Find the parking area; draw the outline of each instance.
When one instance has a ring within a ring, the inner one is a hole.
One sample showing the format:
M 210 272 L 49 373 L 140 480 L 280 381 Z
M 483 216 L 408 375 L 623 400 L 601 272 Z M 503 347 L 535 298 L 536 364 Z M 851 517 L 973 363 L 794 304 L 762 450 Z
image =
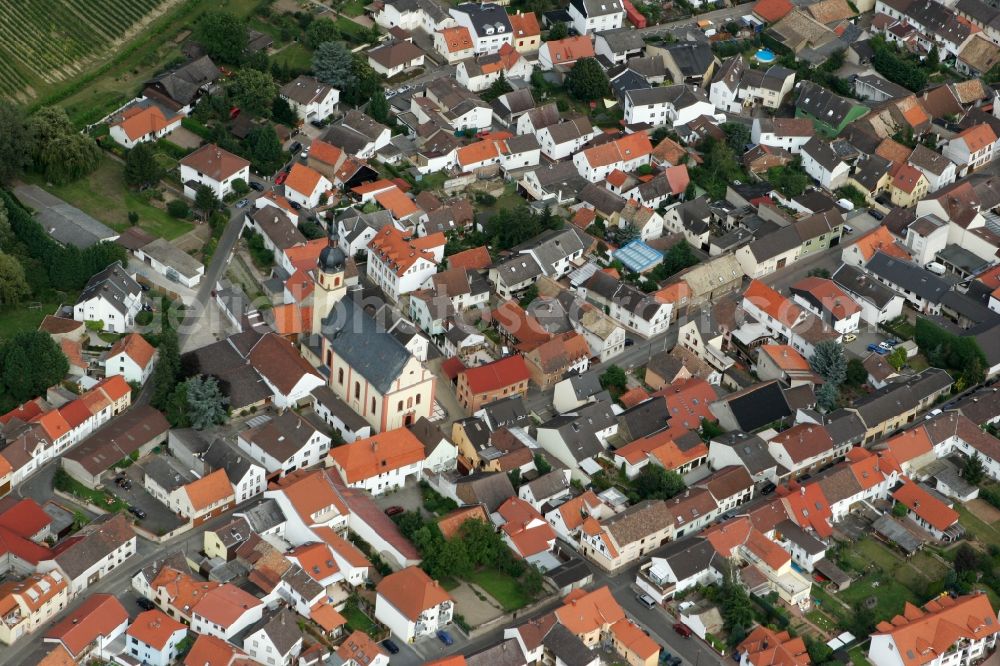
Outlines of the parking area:
M 867 348 L 869 344 L 877 344 L 887 339 L 886 333 L 874 328 L 870 329 L 862 328 L 855 332 L 856 339 L 850 342 L 845 342 L 844 345 L 846 351 L 855 356 L 863 359 L 867 357 L 870 353 Z
M 448 654 L 463 654 L 463 646 L 469 642 L 460 632 L 449 626 L 445 630 L 454 642 L 452 646 L 447 646 L 435 636 L 425 636 L 417 639 L 409 647 L 426 662 L 442 658 Z
M 113 476 L 105 480 L 105 486 L 108 491 L 129 504 L 145 512 L 146 517 L 138 520 L 138 525 L 144 529 L 155 534 L 161 534 L 169 532 L 181 526 L 185 522 L 172 511 L 149 494 L 143 486 L 143 473 L 140 460 L 126 469 L 123 474 L 131 483 L 129 490 L 116 483 Z
M 373 498 L 376 504 L 380 509 L 384 510 L 388 508 L 397 506 L 402 508 L 407 511 L 419 511 L 423 504 L 421 492 L 417 481 L 410 479 L 403 488 Z

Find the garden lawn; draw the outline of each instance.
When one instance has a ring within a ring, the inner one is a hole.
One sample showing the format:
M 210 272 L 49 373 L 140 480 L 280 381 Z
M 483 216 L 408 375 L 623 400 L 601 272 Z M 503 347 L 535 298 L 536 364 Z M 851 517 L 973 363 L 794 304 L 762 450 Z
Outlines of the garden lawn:
M 481 587 L 509 612 L 523 607 L 530 603 L 531 598 L 523 592 L 519 582 L 511 576 L 495 570 L 482 570 L 469 575 L 469 581 Z
M 877 603 L 873 610 L 875 617 L 880 618 L 892 617 L 902 612 L 905 603 L 910 602 L 918 606 L 919 600 L 913 591 L 889 575 L 881 576 L 870 575 L 852 583 L 848 589 L 838 593 L 839 598 L 853 608 L 856 604 L 860 604 L 870 597 L 876 597 Z M 878 587 L 872 586 L 875 581 L 879 583 Z
M 8 338 L 19 332 L 36 330 L 46 315 L 52 314 L 60 303 L 73 303 L 76 295 L 68 295 L 64 298 L 53 301 L 25 301 L 18 305 L 6 305 L 0 306 L 0 341 Z M 30 307 L 36 304 L 40 307 Z
M 978 540 L 989 545 L 995 545 L 1000 547 L 1000 530 L 982 520 L 969 511 L 960 503 L 956 503 L 953 508 L 960 514 L 960 524 L 975 535 Z
M 866 657 L 867 652 L 864 646 L 858 646 L 849 650 L 848 654 L 854 666 L 871 666 L 871 664 Z
M 350 17 L 357 17 L 364 14 L 364 4 L 358 0 L 351 0 L 340 7 L 339 12 L 344 15 Z
M 65 185 L 48 185 L 43 178 L 37 175 L 31 175 L 26 179 L 83 211 L 117 231 L 122 231 L 129 227 L 128 213 L 133 210 L 139 214 L 139 226 L 155 236 L 172 240 L 190 231 L 194 227 L 190 222 L 173 218 L 167 212 L 147 203 L 133 191 L 127 188 L 123 179 L 123 165 L 105 155 L 96 170 L 87 177 Z
M 335 22 L 337 27 L 343 36 L 350 41 L 354 41 L 359 44 L 367 43 L 370 35 L 370 30 L 346 17 L 340 17 Z
M 71 478 L 69 480 L 69 494 L 74 496 L 106 511 L 115 512 L 120 512 L 126 509 L 127 505 L 115 496 L 103 490 L 94 490 Z
M 348 603 L 345 607 L 343 614 L 352 630 L 358 630 L 370 635 L 377 629 L 375 623 L 362 611 L 354 603 Z
M 272 62 L 275 62 L 291 70 L 310 70 L 312 66 L 312 51 L 300 43 L 293 43 L 271 56 Z

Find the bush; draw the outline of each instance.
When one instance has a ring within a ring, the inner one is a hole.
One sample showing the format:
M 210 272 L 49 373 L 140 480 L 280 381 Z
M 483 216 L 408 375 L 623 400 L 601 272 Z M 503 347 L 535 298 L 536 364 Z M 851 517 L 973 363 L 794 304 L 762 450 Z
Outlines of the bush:
M 167 205 L 167 211 L 170 216 L 179 219 L 186 219 L 190 213 L 189 205 L 184 200 L 178 199 L 173 199 Z
M 86 329 L 92 331 L 97 332 L 102 331 L 104 327 L 103 320 L 86 320 L 85 325 Z
M 232 188 L 235 193 L 239 195 L 246 194 L 250 189 L 248 183 L 243 179 L 235 179 L 232 183 Z

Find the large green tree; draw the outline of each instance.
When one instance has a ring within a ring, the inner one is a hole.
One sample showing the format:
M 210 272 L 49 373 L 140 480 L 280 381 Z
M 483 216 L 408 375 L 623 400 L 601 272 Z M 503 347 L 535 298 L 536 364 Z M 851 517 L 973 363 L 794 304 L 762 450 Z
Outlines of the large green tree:
M 228 418 L 227 406 L 230 400 L 223 395 L 216 378 L 211 376 L 198 375 L 187 379 L 184 383 L 188 413 L 188 418 L 191 426 L 197 430 L 202 430 L 210 426 L 224 423 Z
M 566 77 L 564 83 L 566 88 L 574 98 L 584 101 L 591 101 L 603 98 L 610 94 L 610 86 L 607 74 L 604 69 L 595 58 L 582 58 L 576 62 Z
M 150 401 L 153 406 L 162 411 L 167 411 L 170 400 L 181 373 L 181 364 L 178 338 L 175 330 L 167 325 L 161 334 L 157 359 L 151 379 L 153 386 L 153 393 Z
M 657 499 L 664 500 L 672 498 L 682 492 L 687 487 L 681 475 L 674 471 L 665 469 L 659 465 L 650 463 L 645 465 L 633 481 L 633 488 L 640 499 Z
M 340 32 L 335 22 L 331 19 L 321 18 L 311 22 L 305 33 L 305 44 L 314 50 L 324 43 L 338 41 L 341 37 Z
M 207 54 L 215 60 L 224 64 L 235 65 L 240 64 L 245 56 L 248 40 L 248 29 L 245 21 L 228 12 L 216 11 L 210 11 L 205 13 L 195 26 L 193 37 L 195 41 L 199 43 Z
M 623 393 L 627 388 L 627 377 L 625 371 L 620 367 L 616 365 L 611 365 L 599 378 L 602 388 L 609 390 L 613 389 Z
M 356 84 L 355 57 L 343 42 L 329 41 L 318 45 L 314 52 L 312 64 L 315 75 L 318 79 L 340 90 L 345 96 L 350 86 Z
M 7 183 L 18 174 L 31 166 L 32 142 L 25 116 L 22 108 L 9 101 L 0 99 L 0 185 Z
M 272 113 L 273 101 L 277 95 L 278 88 L 270 72 L 264 72 L 254 69 L 243 68 L 238 71 L 230 82 L 227 88 L 230 99 L 243 112 L 247 112 L 255 116 L 268 116 Z
M 206 185 L 201 185 L 196 189 L 195 202 L 195 208 L 201 212 L 206 220 L 209 215 L 220 207 L 220 202 L 213 190 Z
M 825 340 L 815 345 L 813 354 L 809 359 L 810 367 L 827 382 L 838 387 L 845 382 L 847 371 L 847 360 L 842 345 L 832 340 Z
M 506 78 L 505 74 L 501 71 L 500 77 L 496 80 L 481 94 L 481 98 L 485 101 L 490 102 L 507 93 L 511 92 L 513 88 Z
M 31 293 L 30 288 L 26 279 L 24 269 L 20 262 L 14 256 L 0 252 L 0 304 L 16 304 Z
M 145 188 L 156 184 L 162 176 L 163 171 L 157 162 L 152 148 L 146 141 L 138 144 L 128 152 L 125 163 L 124 176 L 126 183 L 130 186 L 136 188 Z
M 284 162 L 284 155 L 279 138 L 272 125 L 263 125 L 252 130 L 248 138 L 248 143 L 250 150 L 250 158 L 255 170 L 262 174 L 271 174 L 278 170 Z
M 384 89 L 380 88 L 372 95 L 367 108 L 368 115 L 375 120 L 384 124 L 389 124 L 392 119 L 389 104 L 386 98 Z
M 29 118 L 28 131 L 31 138 L 31 153 L 35 168 L 49 180 L 57 184 L 64 184 L 77 179 L 91 172 L 98 166 L 101 156 L 99 148 L 91 137 L 78 133 L 61 107 L 43 107 Z
M 0 347 L 0 375 L 7 393 L 16 401 L 21 402 L 42 395 L 50 387 L 61 381 L 69 371 L 68 361 L 59 347 L 48 334 L 36 331 L 23 331 L 16 334 Z

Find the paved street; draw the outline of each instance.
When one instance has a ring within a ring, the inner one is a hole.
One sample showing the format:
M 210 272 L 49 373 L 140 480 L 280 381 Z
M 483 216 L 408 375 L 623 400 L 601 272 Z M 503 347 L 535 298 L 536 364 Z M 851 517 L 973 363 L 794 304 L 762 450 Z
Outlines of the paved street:
M 723 24 L 730 20 L 750 14 L 754 3 L 745 3 L 736 6 L 708 12 L 692 17 L 668 23 L 663 23 L 636 30 L 644 36 L 661 35 L 674 29 L 689 26 L 696 26 L 698 21 L 711 21 L 716 24 Z

